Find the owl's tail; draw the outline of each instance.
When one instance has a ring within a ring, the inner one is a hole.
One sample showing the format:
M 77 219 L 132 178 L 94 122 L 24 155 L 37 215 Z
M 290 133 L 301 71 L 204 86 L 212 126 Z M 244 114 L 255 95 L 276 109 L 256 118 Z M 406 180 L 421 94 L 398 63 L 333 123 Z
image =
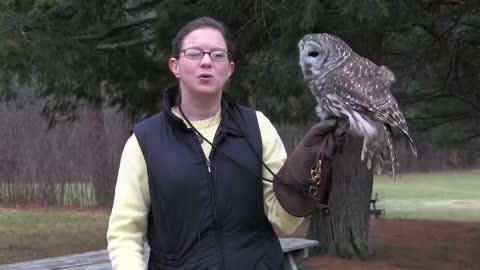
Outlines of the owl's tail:
M 378 175 L 382 173 L 385 166 L 385 159 L 388 155 L 386 151 L 385 142 L 381 140 L 377 140 L 377 138 L 370 139 L 364 136 L 363 148 L 362 149 L 361 161 L 366 161 L 367 169 L 373 169 L 374 173 Z
M 406 136 L 410 147 L 412 151 L 416 158 L 418 156 L 417 153 L 417 149 L 413 140 L 409 134 L 408 131 L 403 131 L 404 135 Z
M 383 126 L 385 133 L 387 145 L 389 149 L 391 166 L 392 172 L 392 177 L 395 182 L 396 180 L 396 167 L 398 166 L 396 152 L 394 145 L 393 138 L 393 134 L 391 126 L 387 124 L 384 124 Z
M 371 140 L 368 136 L 364 136 L 363 144 L 362 148 L 361 157 L 361 162 L 366 161 L 367 168 L 370 169 L 372 168 L 372 164 L 374 160 L 375 149 L 374 145 L 375 143 L 375 141 Z

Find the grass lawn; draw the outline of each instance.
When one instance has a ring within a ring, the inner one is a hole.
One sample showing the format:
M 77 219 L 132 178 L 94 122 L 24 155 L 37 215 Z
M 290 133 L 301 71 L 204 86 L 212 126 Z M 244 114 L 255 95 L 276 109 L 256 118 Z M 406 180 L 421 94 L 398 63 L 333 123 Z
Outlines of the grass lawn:
M 387 176 L 381 176 L 375 177 L 373 190 L 373 193 L 378 192 L 379 199 L 381 206 L 386 209 L 386 218 L 419 219 L 453 220 L 464 221 L 480 221 L 480 170 L 473 170 L 471 171 L 445 172 L 417 174 L 404 174 L 401 179 L 396 182 L 392 182 L 392 179 Z
M 96 250 L 102 249 L 106 248 L 106 241 L 105 237 L 107 228 L 108 215 L 105 211 L 71 210 L 36 208 L 38 209 L 29 209 L 1 208 L 0 204 L 0 264 L 64 255 Z

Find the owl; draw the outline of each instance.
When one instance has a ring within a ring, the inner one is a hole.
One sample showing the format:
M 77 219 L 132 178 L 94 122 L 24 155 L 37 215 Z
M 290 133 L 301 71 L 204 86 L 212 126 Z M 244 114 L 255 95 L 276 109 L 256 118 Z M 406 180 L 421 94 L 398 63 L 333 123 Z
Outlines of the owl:
M 379 66 L 354 52 L 342 39 L 330 34 L 321 33 L 317 34 L 307 34 L 298 42 L 299 56 L 299 63 L 305 80 L 311 92 L 318 103 L 316 110 L 317 116 L 322 120 L 333 117 L 342 118 L 348 118 L 351 131 L 355 134 L 363 136 L 363 145 L 361 153 L 361 160 L 366 161 L 367 167 L 371 168 L 374 157 L 379 169 L 383 167 L 383 156 L 389 152 L 393 180 L 397 179 L 395 170 L 398 165 L 393 139 L 393 128 L 399 129 L 407 139 L 413 154 L 417 157 L 417 151 L 413 140 L 409 134 L 407 124 L 397 102 L 390 91 L 392 84 L 396 81 L 394 73 L 385 66 Z

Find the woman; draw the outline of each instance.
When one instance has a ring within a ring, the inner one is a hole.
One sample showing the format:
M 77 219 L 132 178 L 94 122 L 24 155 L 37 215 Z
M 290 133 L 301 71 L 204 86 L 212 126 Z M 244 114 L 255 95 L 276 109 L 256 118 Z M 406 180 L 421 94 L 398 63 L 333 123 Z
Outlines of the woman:
M 287 234 L 294 232 L 303 218 L 291 215 L 280 205 L 275 195 L 272 183 L 267 181 L 262 182 L 262 178 L 273 179 L 271 174 L 262 162 L 274 173 L 278 172 L 286 160 L 286 152 L 279 136 L 270 121 L 260 112 L 238 105 L 223 92 L 225 84 L 232 75 L 235 67 L 231 54 L 232 46 L 224 25 L 210 18 L 202 17 L 189 23 L 180 30 L 174 40 L 172 57 L 169 61 L 169 68 L 178 80 L 178 87 L 167 90 L 164 97 L 164 106 L 162 112 L 137 124 L 122 153 L 114 201 L 107 234 L 109 255 L 114 269 L 145 269 L 143 254 L 145 237 L 151 249 L 147 269 L 281 269 L 283 254 L 272 224 Z

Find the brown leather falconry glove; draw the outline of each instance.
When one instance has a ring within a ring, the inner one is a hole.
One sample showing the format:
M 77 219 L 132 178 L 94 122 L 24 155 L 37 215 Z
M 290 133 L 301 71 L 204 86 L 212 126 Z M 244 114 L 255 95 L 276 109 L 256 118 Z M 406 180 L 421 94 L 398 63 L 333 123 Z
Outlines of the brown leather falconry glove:
M 314 211 L 315 207 L 321 208 L 326 215 L 329 210 L 327 205 L 332 179 L 332 165 L 335 154 L 341 151 L 345 142 L 347 132 L 349 127 L 348 123 L 348 119 L 330 119 L 315 124 L 306 134 L 300 143 L 292 151 L 274 179 L 273 185 L 275 194 L 282 207 L 293 216 L 302 217 L 311 215 Z

